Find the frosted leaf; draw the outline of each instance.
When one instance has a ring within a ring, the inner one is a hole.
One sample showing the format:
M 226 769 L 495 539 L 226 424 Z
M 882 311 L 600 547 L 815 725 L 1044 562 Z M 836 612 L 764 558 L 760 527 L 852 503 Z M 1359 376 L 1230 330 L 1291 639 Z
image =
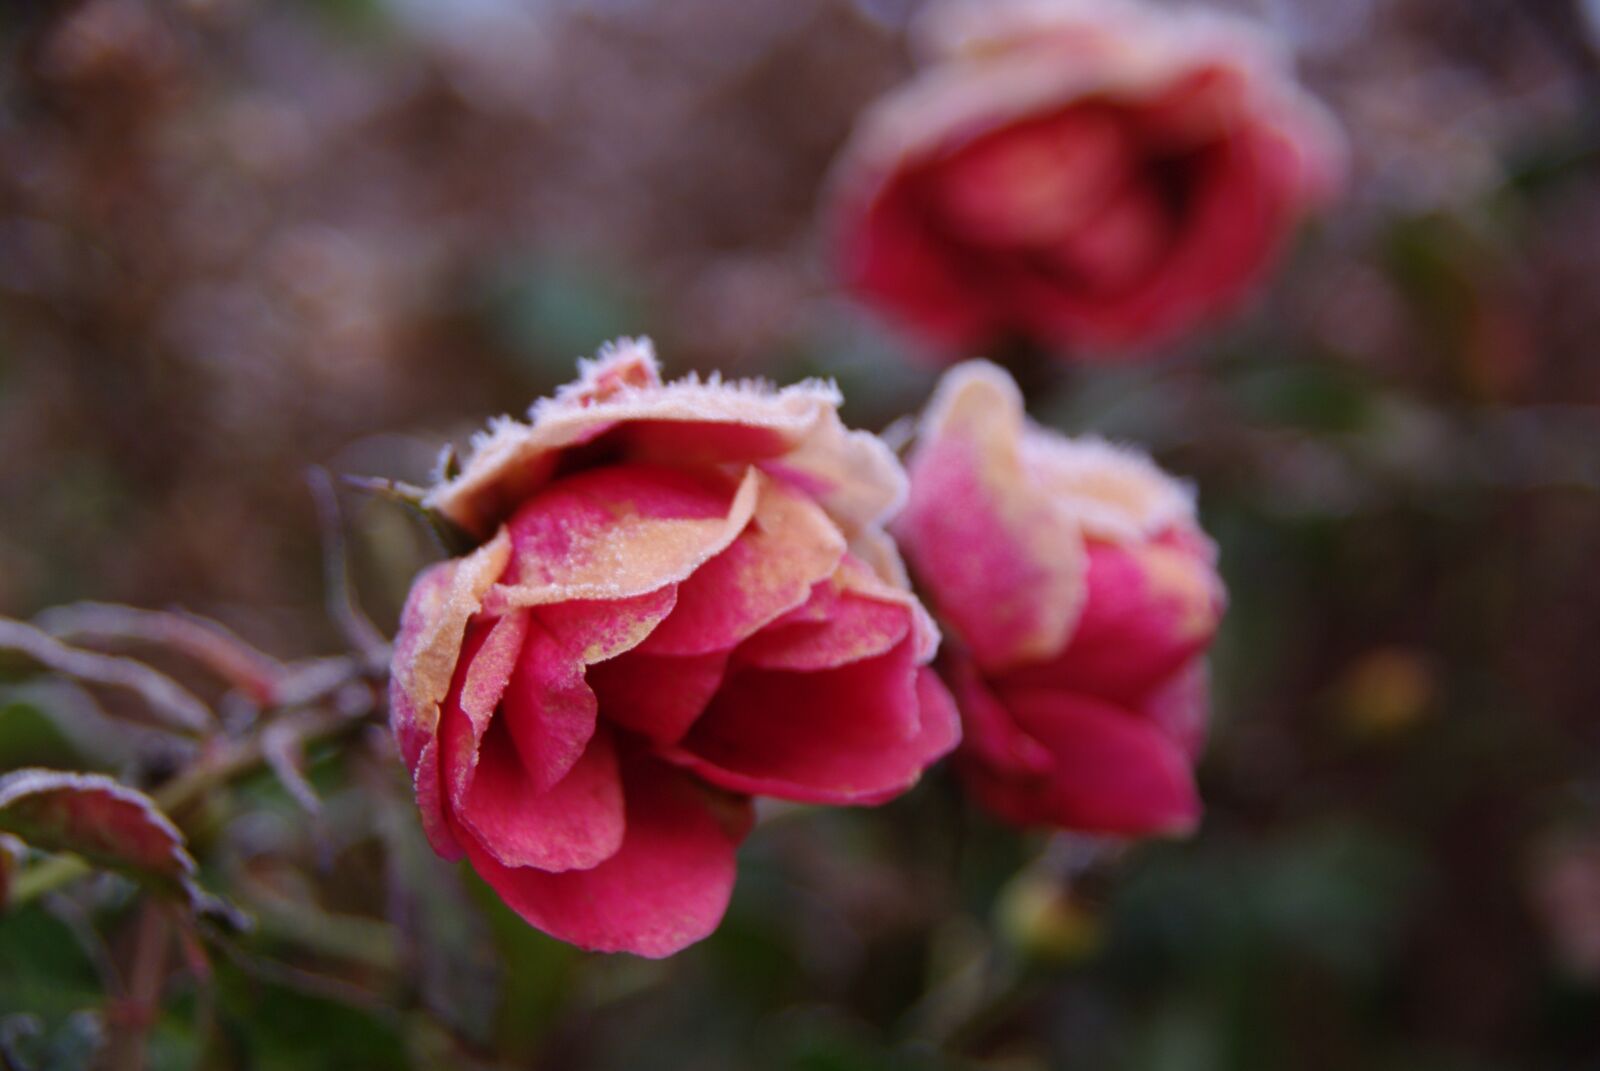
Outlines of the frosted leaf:
M 100 867 L 120 871 L 158 890 L 181 896 L 196 912 L 225 920 L 236 927 L 243 921 L 198 888 L 193 879 L 197 869 L 180 832 L 149 797 L 102 775 L 65 772 L 43 769 L 23 769 L 0 777 L 0 829 L 43 851 L 73 853 Z

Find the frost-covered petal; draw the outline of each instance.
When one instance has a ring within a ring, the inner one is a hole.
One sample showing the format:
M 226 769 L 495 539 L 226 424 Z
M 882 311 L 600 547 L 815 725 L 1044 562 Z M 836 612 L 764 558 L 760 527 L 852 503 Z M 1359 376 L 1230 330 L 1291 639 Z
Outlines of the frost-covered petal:
M 1127 703 L 1134 703 L 1210 645 L 1226 601 L 1203 537 L 1176 534 L 1160 540 L 1121 545 L 1092 541 L 1089 545 L 1088 596 L 1080 619 L 1065 650 L 1054 660 L 1013 671 L 1012 680 L 1064 687 Z
M 505 569 L 511 549 L 510 539 L 503 533 L 465 557 L 431 566 L 416 579 L 406 601 L 394 647 L 390 688 L 391 724 L 408 766 L 414 767 L 425 744 L 432 738 L 439 719 L 439 706 L 450 689 L 469 619 L 481 609 L 483 598 Z
M 645 594 L 680 581 L 731 544 L 751 519 L 758 495 L 760 476 L 752 469 L 735 488 L 713 473 L 701 475 L 663 467 L 612 465 L 575 474 L 555 482 L 517 508 L 507 525 L 513 553 L 505 584 L 494 593 L 498 606 L 544 606 L 576 600 L 619 599 Z
M 470 788 L 485 737 L 489 732 L 502 698 L 518 664 L 521 647 L 528 630 L 527 613 L 523 612 L 503 618 L 474 620 L 465 632 L 457 670 L 442 708 L 437 734 L 444 798 L 449 805 L 458 807 Z
M 900 644 L 912 629 L 912 614 L 903 604 L 879 601 L 859 595 L 832 582 L 817 583 L 807 604 L 746 641 L 735 654 L 741 664 L 776 670 L 812 671 L 828 669 L 885 654 Z
M 719 923 L 727 905 L 735 878 L 735 850 L 749 825 L 748 805 L 713 798 L 694 779 L 644 755 L 622 759 L 626 816 L 623 843 L 615 854 L 593 868 L 552 873 L 535 868 L 506 868 L 468 835 L 462 837 L 473 866 L 510 907 L 534 926 L 559 939 L 596 951 L 625 951 L 653 958 L 669 955 L 707 936 Z
M 521 612 L 532 622 L 504 698 L 502 716 L 536 790 L 547 790 L 563 778 L 582 755 L 597 725 L 598 703 L 586 677 L 585 668 L 633 649 L 673 610 L 677 590 L 670 586 L 626 599 L 578 601 L 552 604 Z
M 1192 489 L 1167 474 L 1139 451 L 1089 436 L 1071 438 L 1031 424 L 1024 431 L 1021 449 L 1024 467 L 1037 492 L 1059 502 L 1090 538 L 1123 543 L 1156 538 L 1171 530 L 1194 527 L 1195 515 Z
M 643 652 L 661 655 L 696 655 L 728 650 L 769 622 L 804 602 L 814 584 L 832 574 L 845 551 L 845 539 L 829 516 L 804 494 L 778 481 L 763 477 L 754 514 L 742 533 L 723 551 L 703 564 L 679 584 L 677 602 L 670 616 L 643 641 Z
M 971 362 L 953 369 L 942 381 L 922 425 L 911 463 L 911 496 L 894 530 L 938 612 L 959 632 L 979 664 L 991 670 L 1051 656 L 1062 648 L 1081 608 L 1084 591 L 1084 551 L 1080 525 L 1032 482 L 1021 451 L 1025 420 L 1020 393 L 1006 374 L 985 362 Z
M 624 837 L 623 793 L 614 746 L 608 729 L 598 728 L 575 763 L 555 785 L 541 789 L 521 762 L 502 722 L 492 726 L 482 746 L 470 787 L 454 811 L 455 818 L 472 833 L 481 848 L 505 866 L 557 871 L 591 868 L 618 852 Z
M 689 379 L 663 384 L 649 340 L 622 339 L 605 347 L 595 361 L 582 363 L 580 380 L 534 406 L 528 423 L 502 419 L 477 441 L 463 472 L 431 489 L 425 502 L 473 534 L 484 535 L 552 478 L 565 450 L 591 444 L 602 438 L 626 460 L 692 463 L 750 462 L 777 456 L 803 443 L 825 413 L 834 411 L 841 400 L 835 388 L 813 380 L 777 390 L 758 383 Z
M 775 671 L 746 666 L 733 669 L 710 705 L 678 747 L 665 754 L 712 783 L 733 791 L 809 802 L 873 802 L 911 787 L 925 767 L 954 746 L 958 731 L 950 729 L 939 707 L 925 723 L 912 641 L 908 638 L 888 654 L 821 672 Z
M 834 408 L 823 410 L 805 438 L 781 457 L 761 463 L 765 470 L 791 483 L 819 503 L 849 535 L 881 525 L 902 507 L 907 491 L 906 476 L 895 454 L 878 436 L 866 431 L 847 429 Z

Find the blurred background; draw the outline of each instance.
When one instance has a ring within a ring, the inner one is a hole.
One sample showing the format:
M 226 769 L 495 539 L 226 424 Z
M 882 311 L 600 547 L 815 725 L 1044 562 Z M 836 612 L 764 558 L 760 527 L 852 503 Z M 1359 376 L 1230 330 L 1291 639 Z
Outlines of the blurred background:
M 1345 123 L 1356 159 L 1349 196 L 1303 240 L 1259 301 L 1218 330 L 1140 363 L 1073 367 L 1028 400 L 1042 422 L 1139 443 L 1196 485 L 1233 599 L 1216 655 L 1213 739 L 1200 774 L 1209 812 L 1196 839 L 1127 849 L 1012 835 L 970 812 L 942 771 L 895 804 L 867 813 L 774 812 L 748 841 L 729 918 L 714 938 L 666 962 L 583 956 L 523 926 L 470 877 L 427 852 L 401 770 L 380 733 L 313 756 L 314 820 L 266 776 L 218 797 L 191 831 L 206 881 L 258 917 L 256 932 L 173 970 L 153 1009 L 117 998 L 134 915 L 125 883 L 103 878 L 0 918 L 0 1064 L 89 1067 L 97 1040 L 133 1030 L 154 1068 L 942 1069 L 1496 1069 L 1600 1067 L 1600 229 L 1600 5 L 1569 0 L 1261 0 L 1239 4 L 1291 38 L 1305 79 Z M 616 334 L 653 335 L 668 371 L 839 379 L 849 423 L 877 429 L 922 405 L 937 370 L 836 291 L 819 206 L 830 163 L 860 109 L 910 72 L 903 31 L 917 0 L 81 0 L 0 8 L 0 613 L 27 619 L 53 604 L 88 599 L 201 611 L 284 658 L 335 651 L 307 466 L 423 481 L 439 446 L 569 379 L 574 359 Z M 31 680 L 0 690 L 0 762 L 158 777 L 162 741 L 114 730 L 84 693 Z M 400 508 L 352 493 L 345 500 L 362 601 L 385 630 L 431 544 Z

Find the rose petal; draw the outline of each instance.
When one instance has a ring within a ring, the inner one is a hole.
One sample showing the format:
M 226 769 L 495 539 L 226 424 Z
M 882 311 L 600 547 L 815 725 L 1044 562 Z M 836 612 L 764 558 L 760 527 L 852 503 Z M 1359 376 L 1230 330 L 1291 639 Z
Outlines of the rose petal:
M 1178 834 L 1190 832 L 1198 822 L 1202 809 L 1186 754 L 1159 726 L 1122 708 L 1061 690 L 1020 688 L 1002 690 L 999 697 L 1021 728 L 1051 752 L 1055 767 L 1049 779 L 1030 792 L 1034 820 L 1085 831 L 1125 835 Z
M 438 735 L 445 797 L 453 806 L 459 806 L 470 786 L 481 745 L 516 668 L 523 641 L 528 632 L 528 614 L 524 611 L 498 619 L 473 621 L 466 631 L 457 670 L 444 704 Z
M 738 423 L 678 420 L 652 420 L 646 419 L 619 425 L 606 441 L 615 441 L 631 460 L 646 463 L 657 462 L 681 466 L 706 466 L 732 462 L 750 463 L 779 456 L 794 448 L 797 438 L 792 428 L 777 428 Z
M 530 423 L 502 419 L 474 443 L 474 450 L 461 474 L 432 488 L 424 502 L 470 532 L 482 537 L 547 484 L 570 449 L 593 446 L 626 460 L 660 458 L 676 464 L 692 459 L 678 451 L 684 446 L 695 450 L 698 461 L 748 461 L 773 456 L 781 447 L 794 448 L 810 434 L 822 415 L 841 404 L 836 388 L 813 380 L 775 391 L 761 384 L 686 379 L 662 385 L 653 351 L 647 339 L 620 339 L 603 347 L 596 361 L 580 362 L 581 378 L 533 407 Z
M 595 733 L 579 759 L 559 782 L 549 789 L 540 789 L 522 764 L 503 722 L 497 722 L 486 735 L 468 792 L 453 814 L 472 833 L 481 847 L 507 867 L 534 867 L 551 872 L 591 868 L 618 852 L 624 837 L 623 791 L 610 734 L 603 728 Z
M 710 782 L 738 792 L 809 802 L 873 802 L 911 787 L 925 767 L 951 746 L 946 725 L 937 718 L 923 725 L 912 644 L 909 638 L 887 655 L 821 672 L 801 673 L 741 667 L 733 671 L 679 747 L 664 753 Z
M 970 362 L 949 372 L 935 393 L 911 462 L 911 495 L 906 509 L 894 526 L 901 544 L 938 611 L 957 630 L 980 665 L 990 670 L 1049 657 L 1061 650 L 1083 601 L 1083 549 L 1078 527 L 1029 481 L 1020 452 L 1025 420 L 1020 392 L 1006 374 L 988 363 Z
M 514 552 L 505 585 L 494 593 L 507 606 L 534 606 L 584 599 L 621 599 L 645 594 L 679 581 L 731 544 L 752 517 L 761 478 L 754 468 L 749 470 L 737 490 L 675 470 L 633 465 L 616 465 L 586 471 L 553 483 L 520 507 L 507 524 Z
M 729 649 L 787 611 L 805 602 L 814 584 L 832 574 L 845 551 L 844 537 L 826 513 L 802 494 L 777 481 L 763 477 L 755 513 L 746 529 L 724 550 L 679 584 L 676 608 L 640 647 L 643 652 L 660 655 L 696 655 Z
M 918 173 L 903 171 L 881 178 L 879 188 L 852 192 L 841 199 L 840 274 L 853 291 L 894 312 L 904 324 L 934 344 L 955 351 L 986 338 L 994 329 L 993 300 L 987 300 L 988 287 L 977 274 L 976 258 L 965 264 L 938 241 L 923 204 Z
M 462 559 L 439 563 L 424 571 L 414 583 L 403 610 L 394 648 L 390 689 L 392 727 L 407 765 L 414 765 L 424 745 L 432 737 L 439 719 L 439 707 L 454 679 L 468 620 L 482 608 L 482 599 L 504 571 L 512 545 L 504 532 Z
M 1246 126 L 1203 150 L 1197 150 L 1183 166 L 1190 183 L 1189 206 L 1160 265 L 1138 285 L 1118 295 L 1065 289 L 1049 277 L 1024 272 L 1008 278 L 1016 315 L 1032 332 L 1066 343 L 1116 347 L 1153 342 L 1179 332 L 1199 320 L 1227 311 L 1248 291 L 1289 234 L 1289 223 L 1299 194 L 1291 148 L 1268 132 Z
M 626 599 L 569 602 L 540 607 L 530 612 L 534 620 L 504 699 L 504 715 L 521 759 L 539 792 L 551 788 L 572 768 L 594 732 L 598 709 L 596 699 L 585 677 L 585 665 L 614 657 L 637 646 L 671 611 L 677 598 L 674 586 Z
M 1045 247 L 1080 233 L 1132 178 L 1134 145 L 1131 132 L 1116 112 L 1103 104 L 1075 104 L 1059 113 L 1030 118 L 989 131 L 955 151 L 937 172 L 937 194 L 943 220 L 969 240 L 983 245 Z
M 869 432 L 847 429 L 834 409 L 825 410 L 805 439 L 781 458 L 760 463 L 764 471 L 785 481 L 817 501 L 853 541 L 862 533 L 879 526 L 902 508 L 907 492 L 906 476 L 897 457 L 881 438 Z
M 1039 426 L 1029 426 L 1024 433 L 1022 447 L 1024 465 L 1040 492 L 1064 503 L 1089 538 L 1124 543 L 1152 540 L 1169 533 L 1209 561 L 1214 556 L 1208 542 L 1197 533 L 1192 490 L 1160 469 L 1141 452 L 1090 436 L 1069 438 Z
M 620 850 L 597 867 L 554 874 L 531 868 L 506 868 L 467 835 L 462 838 L 474 867 L 512 909 L 534 926 L 559 939 L 596 951 L 625 951 L 653 958 L 665 957 L 709 935 L 724 914 L 735 878 L 735 849 L 749 823 L 747 815 L 732 824 L 721 821 L 714 804 L 694 780 L 646 756 L 635 756 L 622 760 L 627 829 Z
M 635 651 L 616 659 L 591 666 L 586 679 L 598 698 L 606 720 L 643 735 L 660 747 L 678 743 L 707 705 L 722 682 L 729 655 L 722 651 L 696 656 L 654 656 Z
M 828 669 L 885 654 L 899 644 L 911 629 L 911 615 L 904 605 L 879 601 L 840 591 L 834 583 L 818 583 L 805 606 L 794 612 L 805 616 L 789 624 L 789 614 L 738 647 L 736 657 L 741 663 L 766 669 L 806 671 Z
M 1037 778 L 1047 775 L 1055 763 L 1050 752 L 1025 732 L 979 677 L 968 659 L 958 656 L 945 656 L 944 672 L 961 712 L 963 727 L 963 755 L 966 760 L 980 763 L 1000 777 Z
M 1050 663 L 1015 671 L 1013 680 L 1063 687 L 1131 705 L 1205 649 L 1216 631 L 1223 608 L 1223 591 L 1208 560 L 1186 547 L 1165 541 L 1125 546 L 1096 542 L 1089 543 L 1088 597 L 1082 615 L 1065 651 Z
M 463 851 L 451 832 L 446 810 L 447 806 L 442 785 L 439 754 L 440 747 L 437 739 L 429 738 L 423 746 L 413 770 L 413 779 L 422 828 L 434 852 L 442 858 L 453 861 L 462 858 Z

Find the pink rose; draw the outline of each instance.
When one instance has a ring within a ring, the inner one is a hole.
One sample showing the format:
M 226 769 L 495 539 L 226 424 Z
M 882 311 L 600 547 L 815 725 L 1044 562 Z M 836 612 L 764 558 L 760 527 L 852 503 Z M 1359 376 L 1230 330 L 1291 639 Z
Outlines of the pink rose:
M 396 639 L 391 693 L 393 730 L 413 777 L 425 830 L 441 856 L 466 859 L 533 926 L 583 947 L 662 957 L 706 936 L 721 919 L 734 882 L 735 848 L 749 827 L 751 795 L 825 803 L 878 803 L 908 789 L 960 736 L 954 705 L 927 666 L 938 635 L 908 586 L 880 523 L 904 498 L 904 475 L 878 438 L 842 427 L 833 388 L 813 382 L 775 391 L 756 384 L 685 380 L 663 385 L 647 342 L 622 341 L 582 367 L 580 380 L 534 406 L 528 424 L 503 419 L 481 437 L 464 472 L 435 486 L 426 501 L 485 543 L 470 554 L 431 567 L 415 581 Z
M 959 353 L 1019 336 L 1064 350 L 1120 350 L 1173 337 L 1234 306 L 1262 275 L 1305 212 L 1334 193 L 1342 175 L 1342 140 L 1332 119 L 1294 80 L 1286 54 L 1260 28 L 1216 13 L 1118 0 L 960 0 L 934 7 L 922 23 L 925 70 L 864 115 L 837 169 L 836 203 L 843 275 L 852 288 L 940 348 Z
M 1069 440 L 1028 422 L 1017 387 L 1003 371 L 982 361 L 959 365 L 945 376 L 923 420 L 910 465 L 911 492 L 894 530 L 924 590 L 946 627 L 945 665 L 966 727 L 959 767 L 974 797 L 1006 821 L 1127 835 L 1188 831 L 1201 812 L 1191 768 L 1203 741 L 1207 702 L 1205 651 L 1214 635 L 1225 601 L 1212 545 L 1198 528 L 1190 494 L 1143 457 L 1096 440 Z

